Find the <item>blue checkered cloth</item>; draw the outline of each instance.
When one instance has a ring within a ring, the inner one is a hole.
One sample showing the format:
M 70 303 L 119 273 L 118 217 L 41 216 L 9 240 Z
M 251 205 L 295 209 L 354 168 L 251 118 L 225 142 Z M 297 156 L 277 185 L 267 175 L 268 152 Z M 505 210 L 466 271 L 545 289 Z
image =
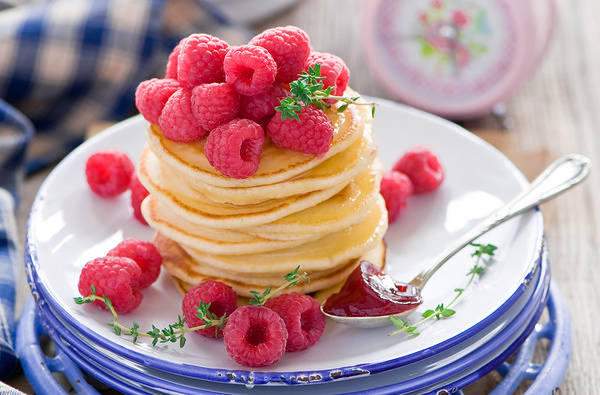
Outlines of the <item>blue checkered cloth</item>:
M 15 292 L 15 268 L 18 263 L 22 262 L 22 258 L 17 238 L 17 234 L 13 211 L 14 207 L 14 202 L 10 194 L 4 189 L 0 187 L 0 379 L 8 377 L 16 370 L 17 364 L 17 358 L 15 350 L 15 329 L 14 314 Z
M 33 128 L 30 122 L 20 113 L 0 99 L 0 379 L 7 377 L 17 368 L 17 359 L 14 346 L 15 342 L 14 308 L 15 300 L 15 279 L 16 265 L 22 264 L 22 256 L 18 240 L 14 214 L 18 186 L 23 176 L 23 167 L 27 145 L 33 134 Z
M 55 162 L 82 142 L 86 129 L 94 122 L 119 121 L 135 113 L 134 94 L 138 83 L 153 76 L 163 76 L 167 55 L 181 38 L 193 32 L 206 31 L 226 36 L 238 26 L 233 26 L 215 5 L 214 1 L 202 0 L 54 0 L 23 5 L 0 11 L 0 97 L 25 114 L 35 124 L 36 136 L 28 154 L 27 172 L 32 172 Z
M 18 203 L 18 186 L 25 172 L 32 172 L 56 162 L 83 141 L 86 130 L 94 122 L 118 121 L 135 113 L 134 92 L 140 81 L 164 74 L 164 66 L 169 53 L 181 38 L 193 32 L 204 31 L 218 35 L 234 43 L 240 34 L 245 41 L 251 32 L 227 19 L 212 0 L 0 0 L 0 119 L 0 379 L 8 377 L 17 365 L 14 347 L 15 266 L 23 264 L 15 226 L 14 208 Z
M 59 0 L 20 6 L 0 12 L 0 97 L 27 115 L 36 128 L 36 138 L 29 154 L 28 171 L 34 171 L 56 161 L 82 142 L 85 131 L 92 122 L 121 120 L 134 112 L 134 90 L 140 81 L 148 78 L 153 72 L 153 59 L 157 52 L 166 50 L 161 34 L 162 16 L 165 0 Z

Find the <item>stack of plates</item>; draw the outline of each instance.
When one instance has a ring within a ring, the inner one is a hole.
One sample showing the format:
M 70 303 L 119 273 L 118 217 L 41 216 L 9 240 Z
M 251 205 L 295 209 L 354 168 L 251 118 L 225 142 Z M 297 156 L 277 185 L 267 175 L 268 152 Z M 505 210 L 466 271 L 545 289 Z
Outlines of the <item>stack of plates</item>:
M 259 389 L 270 393 L 297 393 L 301 392 L 342 393 L 371 390 L 380 393 L 419 393 L 460 388 L 484 375 L 505 360 L 525 339 L 535 326 L 548 298 L 550 278 L 543 238 L 543 221 L 540 211 L 536 210 L 509 221 L 488 234 L 480 241 L 498 245 L 497 258 L 488 265 L 483 276 L 470 287 L 455 308 L 457 312 L 453 317 L 424 324 L 419 336 L 386 336 L 393 328 L 359 329 L 328 322 L 322 338 L 314 347 L 301 352 L 287 353 L 275 365 L 252 370 L 238 365 L 227 356 L 221 341 L 190 334 L 186 345 L 181 350 L 176 344 L 151 346 L 144 338 L 134 345 L 129 338 L 116 336 L 106 324 L 112 319 L 110 314 L 91 305 L 75 305 L 73 297 L 78 296 L 77 283 L 81 267 L 90 259 L 103 255 L 126 236 L 150 240 L 153 232 L 132 219 L 127 195 L 106 201 L 96 197 L 88 190 L 83 172 L 86 159 L 93 152 L 107 148 L 120 148 L 136 159 L 141 152 L 145 140 L 146 122 L 136 117 L 113 127 L 82 145 L 58 165 L 41 188 L 31 213 L 27 237 L 27 272 L 41 318 L 54 342 L 86 372 L 126 393 L 252 393 Z M 438 154 L 446 172 L 446 181 L 436 193 L 409 198 L 407 209 L 387 233 L 387 270 L 397 279 L 411 279 L 445 246 L 475 223 L 515 195 L 527 185 L 525 178 L 501 153 L 459 127 L 436 117 L 379 99 L 375 127 L 380 157 L 387 169 L 406 150 L 416 145 L 427 145 Z M 119 318 L 122 324 L 128 325 L 135 320 L 143 330 L 154 325 L 163 327 L 174 321 L 181 308 L 181 296 L 164 272 L 153 286 L 144 291 L 144 300 L 137 310 Z M 415 321 L 425 309 L 453 299 L 455 288 L 465 287 L 472 259 L 465 249 L 433 277 L 423 292 L 425 304 L 408 319 Z

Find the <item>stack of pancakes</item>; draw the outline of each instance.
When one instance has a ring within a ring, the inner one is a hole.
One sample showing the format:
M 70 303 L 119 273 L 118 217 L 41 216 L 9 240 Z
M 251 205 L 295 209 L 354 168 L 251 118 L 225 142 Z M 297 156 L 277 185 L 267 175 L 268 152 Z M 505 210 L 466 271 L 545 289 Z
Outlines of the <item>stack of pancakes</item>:
M 289 290 L 307 293 L 328 289 L 342 283 L 358 263 L 358 258 L 366 256 L 372 262 L 381 266 L 384 260 L 385 250 L 382 240 L 388 224 L 385 204 L 379 193 L 382 167 L 377 157 L 372 134 L 371 116 L 364 107 L 350 106 L 345 112 L 325 111 L 335 130 L 330 150 L 322 157 L 276 148 L 267 137 L 257 173 L 248 179 L 236 179 L 224 176 L 210 165 L 203 151 L 203 142 L 187 144 L 166 140 L 156 124 L 149 128 L 147 143 L 138 165 L 138 177 L 151 194 L 142 203 L 142 213 L 150 225 L 156 230 L 155 243 L 163 257 L 163 265 L 183 292 L 206 279 L 215 279 L 228 284 L 241 296 L 251 296 L 250 291 L 282 284 L 284 275 L 299 266 L 301 272 L 307 272 L 311 281 L 297 285 Z

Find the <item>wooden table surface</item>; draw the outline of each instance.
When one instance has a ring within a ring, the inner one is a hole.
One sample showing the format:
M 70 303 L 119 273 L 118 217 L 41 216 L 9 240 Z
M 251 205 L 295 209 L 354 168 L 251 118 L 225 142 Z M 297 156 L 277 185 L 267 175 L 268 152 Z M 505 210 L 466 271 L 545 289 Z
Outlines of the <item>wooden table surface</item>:
M 553 43 L 542 64 L 537 71 L 507 104 L 508 132 L 499 132 L 495 117 L 487 116 L 462 125 L 498 147 L 521 168 L 528 177 L 535 175 L 550 161 L 563 154 L 577 152 L 589 156 L 595 164 L 600 164 L 600 46 L 597 41 L 600 36 L 600 2 L 595 0 L 558 1 L 558 22 Z M 562 394 L 600 394 L 600 315 L 593 310 L 600 302 L 600 267 L 598 263 L 600 240 L 600 171 L 593 171 L 586 183 L 544 207 L 552 274 L 569 303 L 573 329 L 573 350 L 567 375 L 558 392 Z M 351 85 L 363 94 L 388 98 L 393 98 L 378 82 L 369 69 L 359 44 L 361 32 L 360 0 L 345 1 L 302 0 L 298 6 L 279 15 L 260 28 L 284 24 L 295 24 L 306 30 L 315 49 L 335 53 L 344 59 L 352 72 Z M 45 172 L 25 181 L 23 192 L 23 200 L 18 217 L 20 229 L 24 228 L 27 213 L 35 193 L 46 174 Z M 483 380 L 469 387 L 466 394 L 484 394 L 498 379 L 497 374 L 491 374 Z M 21 378 L 8 383 L 27 390 L 26 382 Z M 23 302 L 27 289 L 23 281 L 18 303 Z

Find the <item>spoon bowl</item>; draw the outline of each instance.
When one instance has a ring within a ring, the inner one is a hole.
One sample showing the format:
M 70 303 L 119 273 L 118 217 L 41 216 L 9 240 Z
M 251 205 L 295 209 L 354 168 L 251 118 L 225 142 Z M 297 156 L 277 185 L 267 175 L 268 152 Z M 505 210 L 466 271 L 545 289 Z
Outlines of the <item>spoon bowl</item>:
M 390 317 L 400 317 L 408 314 L 416 309 L 421 304 L 415 304 L 414 308 L 411 309 L 398 314 L 394 314 L 375 316 L 367 316 L 357 317 L 341 316 L 333 315 L 326 312 L 323 307 L 323 304 L 321 304 L 321 312 L 328 318 L 334 321 L 339 323 L 356 327 L 361 328 L 374 328 L 388 326 L 390 325 Z
M 394 314 L 389 314 L 373 316 L 341 316 L 328 313 L 325 309 L 325 301 L 321 304 L 320 309 L 323 314 L 328 318 L 336 322 L 361 328 L 373 328 L 386 326 L 390 324 L 390 317 L 399 317 L 407 315 L 417 309 L 421 305 L 423 301 L 420 293 L 420 289 L 410 284 L 405 283 L 395 282 L 396 287 L 405 289 L 405 292 L 415 298 L 415 302 L 395 302 L 395 303 L 407 306 L 408 304 L 408 309 L 402 312 Z M 386 277 L 391 278 L 387 274 Z

